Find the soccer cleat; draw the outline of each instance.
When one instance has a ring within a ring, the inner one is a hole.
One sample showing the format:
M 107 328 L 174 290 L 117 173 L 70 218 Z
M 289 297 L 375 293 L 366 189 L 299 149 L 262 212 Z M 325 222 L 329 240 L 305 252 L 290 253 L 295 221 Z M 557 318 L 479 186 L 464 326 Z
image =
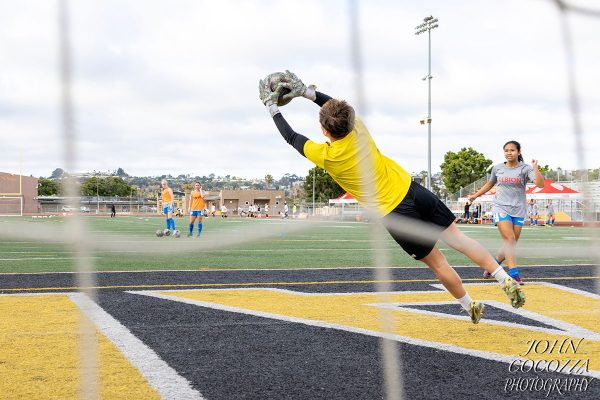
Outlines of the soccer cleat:
M 518 308 L 524 305 L 526 297 L 520 286 L 518 282 L 512 278 L 506 278 L 502 287 L 504 291 L 509 298 L 511 302 L 511 304 L 514 308 Z
M 187 237 L 193 237 L 193 234 L 192 233 L 188 233 Z
M 509 273 L 510 277 L 516 281 L 521 285 L 524 285 L 524 281 L 523 283 L 520 277 L 519 269 L 515 267 L 516 268 L 509 268 Z
M 471 320 L 474 324 L 478 323 L 482 317 L 484 313 L 485 305 L 482 303 L 476 301 L 472 301 L 470 304 L 470 308 L 469 313 Z

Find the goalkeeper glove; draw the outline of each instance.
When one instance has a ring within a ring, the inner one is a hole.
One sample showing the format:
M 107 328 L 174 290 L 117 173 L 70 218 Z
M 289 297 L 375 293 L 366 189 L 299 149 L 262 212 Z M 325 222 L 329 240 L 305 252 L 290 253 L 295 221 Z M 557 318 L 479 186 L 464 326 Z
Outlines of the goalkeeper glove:
M 283 100 L 290 100 L 296 97 L 302 96 L 313 101 L 316 99 L 316 86 L 312 85 L 307 86 L 292 72 L 286 69 L 282 82 L 279 83 L 278 87 L 288 88 L 290 92 L 282 96 Z
M 278 113 L 279 111 L 276 101 L 280 93 L 271 91 L 270 85 L 268 79 L 263 80 L 259 80 L 259 95 L 260 99 L 266 107 L 272 117 Z

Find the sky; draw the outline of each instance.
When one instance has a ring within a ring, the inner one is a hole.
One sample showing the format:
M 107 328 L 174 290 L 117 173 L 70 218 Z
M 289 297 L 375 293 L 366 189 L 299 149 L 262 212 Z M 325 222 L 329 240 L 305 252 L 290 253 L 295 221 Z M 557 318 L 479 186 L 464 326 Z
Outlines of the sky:
M 558 9 L 552 0 L 356 0 L 358 41 L 361 56 L 363 95 L 360 99 L 354 60 L 349 0 L 276 1 L 272 0 L 143 0 L 68 1 L 73 77 L 72 90 L 75 127 L 76 172 L 109 171 L 122 168 L 131 175 L 210 175 L 261 178 L 268 174 L 278 179 L 286 173 L 306 176 L 312 165 L 283 140 L 258 97 L 258 80 L 271 73 L 288 69 L 322 92 L 363 107 L 357 111 L 369 129 L 381 152 L 413 173 L 428 169 L 428 126 L 418 124 L 427 111 L 427 35 L 415 36 L 415 28 L 429 14 L 439 19 L 439 27 L 431 32 L 432 75 L 431 86 L 432 115 L 431 154 L 432 173 L 439 171 L 445 153 L 470 146 L 496 163 L 503 161 L 502 145 L 509 140 L 519 140 L 526 162 L 537 159 L 541 165 L 564 169 L 599 168 L 600 134 L 600 18 L 571 13 L 568 18 L 574 43 L 574 62 L 585 151 L 584 158 L 578 156 L 569 105 L 567 65 Z M 57 1 L 40 0 L 0 1 L 0 171 L 47 177 L 56 168 L 65 168 L 63 134 L 61 127 L 58 20 Z M 280 109 L 295 130 L 318 142 L 325 142 L 318 123 L 318 105 L 300 97 Z M 597 0 L 566 0 L 571 4 L 600 10 Z

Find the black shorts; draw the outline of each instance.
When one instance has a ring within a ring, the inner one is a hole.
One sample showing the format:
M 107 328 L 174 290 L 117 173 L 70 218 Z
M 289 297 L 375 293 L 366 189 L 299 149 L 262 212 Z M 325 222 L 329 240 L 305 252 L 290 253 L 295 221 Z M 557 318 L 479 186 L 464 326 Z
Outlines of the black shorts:
M 394 214 L 398 214 L 402 216 L 436 225 L 442 228 L 446 228 L 453 224 L 456 218 L 455 216 L 441 200 L 431 192 L 419 184 L 412 181 L 410 187 L 405 197 L 394 210 L 384 218 L 392 218 Z M 387 228 L 393 238 L 409 255 L 418 260 L 423 258 L 431 252 L 440 236 L 432 237 L 427 241 L 420 240 L 417 242 L 411 240 L 407 235 L 392 231 L 391 229 Z

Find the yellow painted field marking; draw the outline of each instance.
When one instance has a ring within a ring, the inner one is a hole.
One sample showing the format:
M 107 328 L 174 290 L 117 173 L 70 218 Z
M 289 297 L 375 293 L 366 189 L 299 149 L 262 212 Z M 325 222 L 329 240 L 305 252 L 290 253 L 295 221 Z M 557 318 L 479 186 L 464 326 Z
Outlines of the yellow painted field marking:
M 78 367 L 79 361 L 79 319 L 83 317 L 76 305 L 65 294 L 18 296 L 0 296 L 0 399 L 79 399 L 80 379 Z M 102 399 L 159 399 L 158 394 L 141 375 L 104 335 L 98 333 L 99 369 L 99 393 Z
M 89 287 L 72 286 L 52 287 L 44 287 L 0 288 L 0 292 L 55 291 L 63 291 L 76 290 L 81 291 L 89 289 L 163 289 L 193 287 L 197 288 L 218 287 L 262 286 L 320 285 L 355 284 L 394 283 L 440 283 L 435 277 L 430 279 L 409 279 L 387 280 L 347 280 L 325 281 L 288 281 L 244 282 L 235 283 L 231 282 L 211 283 L 148 284 L 134 285 L 109 285 Z M 569 276 L 567 277 L 555 277 L 533 278 L 537 281 L 547 281 L 551 280 L 555 281 L 568 280 L 595 280 L 600 279 L 600 276 Z M 481 282 L 483 278 L 463 278 L 462 282 Z
M 453 316 L 436 315 L 397 309 L 392 311 L 394 319 L 394 335 L 429 343 L 435 343 L 465 350 L 465 353 L 478 352 L 503 355 L 507 359 L 528 358 L 534 360 L 557 360 L 564 362 L 569 359 L 589 360 L 589 369 L 600 373 L 600 299 L 540 283 L 526 285 L 527 300 L 525 310 L 573 328 L 565 333 L 555 330 L 537 328 L 522 324 L 500 325 L 484 319 L 476 326 L 467 319 L 461 320 Z M 157 292 L 162 298 L 189 299 L 209 308 L 211 304 L 227 307 L 222 309 L 264 316 L 280 316 L 293 322 L 318 321 L 336 327 L 350 327 L 356 331 L 380 332 L 380 307 L 383 297 L 377 293 L 327 294 L 309 294 L 273 289 L 255 289 L 192 290 Z M 385 295 L 385 302 L 394 305 L 454 301 L 446 291 L 398 292 Z M 576 341 L 588 334 L 593 337 L 584 339 L 574 355 L 572 351 L 558 353 L 556 349 L 551 353 L 533 352 L 525 356 L 531 341 L 564 342 Z M 483 301 L 507 303 L 507 298 L 497 285 L 490 284 L 468 285 L 469 292 L 473 298 Z

